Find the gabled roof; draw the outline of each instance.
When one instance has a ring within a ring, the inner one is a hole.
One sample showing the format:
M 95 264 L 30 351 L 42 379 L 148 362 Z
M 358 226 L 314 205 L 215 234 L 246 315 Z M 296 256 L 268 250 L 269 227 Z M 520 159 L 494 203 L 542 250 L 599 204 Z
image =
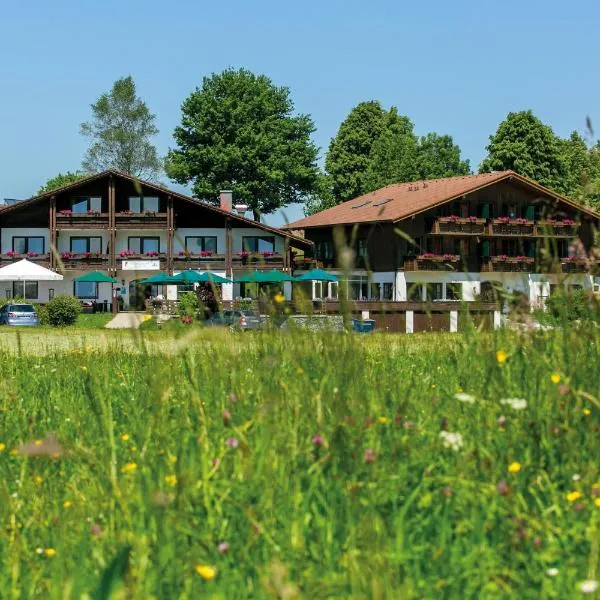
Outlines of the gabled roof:
M 286 228 L 295 230 L 336 225 L 349 225 L 359 223 L 390 222 L 394 223 L 435 207 L 457 199 L 465 195 L 505 180 L 514 181 L 543 195 L 560 200 L 596 218 L 600 218 L 600 214 L 530 180 L 512 171 L 505 171 L 396 184 L 390 185 L 286 225 Z
M 77 181 L 27 199 L 14 204 L 0 207 L 0 217 L 3 213 L 15 211 L 34 203 L 45 200 L 64 192 L 68 191 L 110 175 L 139 184 L 163 194 L 191 203 L 208 210 L 225 216 L 250 227 L 258 228 L 289 239 L 294 242 L 307 246 L 313 245 L 310 241 L 286 231 L 255 221 L 225 210 L 197 199 L 174 191 L 152 182 L 143 180 L 115 169 L 109 169 L 102 172 L 87 176 Z

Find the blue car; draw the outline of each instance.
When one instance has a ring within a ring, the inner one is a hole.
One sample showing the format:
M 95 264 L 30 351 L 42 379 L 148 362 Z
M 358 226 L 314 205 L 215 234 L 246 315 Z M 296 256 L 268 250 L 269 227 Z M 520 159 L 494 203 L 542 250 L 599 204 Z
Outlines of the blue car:
M 15 326 L 39 326 L 39 318 L 34 306 L 30 304 L 7 304 L 0 309 L 0 324 Z

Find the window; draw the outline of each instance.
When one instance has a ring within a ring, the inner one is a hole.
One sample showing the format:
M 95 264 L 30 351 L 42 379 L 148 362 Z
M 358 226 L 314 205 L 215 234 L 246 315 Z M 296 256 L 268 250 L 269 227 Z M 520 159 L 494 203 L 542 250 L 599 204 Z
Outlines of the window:
M 452 301 L 453 300 L 462 300 L 462 284 L 458 283 L 446 283 L 446 300 Z
M 160 237 L 128 237 L 128 249 L 133 251 L 138 254 L 143 254 L 151 252 L 160 252 Z
M 337 282 L 330 282 L 329 285 L 329 298 L 337 300 L 338 299 L 339 287 L 339 283 Z
M 88 252 L 93 253 L 102 253 L 102 238 L 98 235 L 93 237 L 70 237 L 70 251 L 74 253 L 83 254 Z
M 323 260 L 329 260 L 333 259 L 333 246 L 331 240 L 320 240 L 315 242 L 315 252 L 315 258 Z
M 369 299 L 378 300 L 380 300 L 381 296 L 381 284 L 377 282 L 375 282 L 370 284 L 369 295 Z
M 382 300 L 393 300 L 394 298 L 394 290 L 393 283 L 389 282 L 385 282 L 387 283 L 383 283 L 383 287 Z
M 368 252 L 367 239 L 365 238 L 361 238 L 357 240 L 357 256 L 360 258 L 367 258 L 368 256 Z
M 74 282 L 74 294 L 77 298 L 88 299 L 98 299 L 98 283 L 94 282 Z
M 135 213 L 154 212 L 159 212 L 159 197 L 153 196 L 148 197 L 138 196 L 133 197 L 129 197 L 129 210 Z
M 348 298 L 352 300 L 358 300 L 356 301 L 366 300 L 368 296 L 368 282 L 366 278 L 360 278 L 358 279 L 352 279 L 348 281 Z
M 42 236 L 13 236 L 12 241 L 12 250 L 20 254 L 25 254 L 30 252 L 35 253 L 40 255 L 45 253 L 45 238 Z
M 209 251 L 217 254 L 217 236 L 185 236 L 185 250 L 192 253 L 198 253 L 202 251 Z
M 274 252 L 275 248 L 275 238 L 271 236 L 243 236 L 242 243 L 243 250 L 256 253 L 259 252 Z
M 30 300 L 34 300 L 38 299 L 38 281 L 15 281 L 13 283 L 12 298 L 24 298 Z
M 94 196 L 81 196 L 77 197 L 73 197 L 71 201 L 71 209 L 73 213 L 79 214 L 86 213 L 89 211 L 101 212 L 102 208 L 102 198 Z
M 422 286 L 419 282 L 418 284 L 413 284 L 408 288 L 407 293 L 407 302 L 422 302 Z
M 426 285 L 426 296 L 428 301 L 438 301 L 443 300 L 443 283 L 430 283 Z

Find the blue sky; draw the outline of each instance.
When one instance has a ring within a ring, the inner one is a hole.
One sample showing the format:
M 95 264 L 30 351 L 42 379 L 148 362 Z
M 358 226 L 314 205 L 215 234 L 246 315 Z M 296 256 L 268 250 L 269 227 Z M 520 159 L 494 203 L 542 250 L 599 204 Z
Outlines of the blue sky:
M 431 131 L 451 134 L 475 169 L 484 155 L 488 137 L 509 111 L 531 108 L 560 135 L 584 129 L 586 114 L 600 127 L 600 99 L 598 33 L 600 10 L 599 0 L 471 0 L 404 2 L 389 0 L 307 0 L 295 3 L 270 0 L 207 2 L 195 0 L 152 1 L 68 0 L 17 2 L 0 1 L 0 197 L 28 197 L 57 172 L 78 169 L 88 143 L 79 134 L 79 124 L 90 117 L 89 105 L 119 77 L 130 74 L 156 117 L 160 133 L 155 142 L 163 155 L 173 144 L 171 133 L 180 120 L 180 103 L 209 73 L 240 65 L 269 76 L 276 84 L 290 87 L 297 111 L 311 113 L 317 128 L 314 138 L 323 151 L 350 109 L 362 100 L 378 99 L 386 106 L 395 105 L 412 119 L 419 135 Z M 302 215 L 298 206 L 285 210 L 290 221 Z M 272 224 L 282 223 L 280 214 L 266 218 Z

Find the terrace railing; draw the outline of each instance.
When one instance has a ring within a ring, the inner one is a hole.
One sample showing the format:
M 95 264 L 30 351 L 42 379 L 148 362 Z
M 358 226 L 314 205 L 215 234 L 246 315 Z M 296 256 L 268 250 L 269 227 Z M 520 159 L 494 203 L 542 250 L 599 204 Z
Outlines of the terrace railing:
M 136 213 L 126 211 L 115 213 L 115 224 L 118 229 L 167 229 L 167 213 L 150 212 Z
M 452 254 L 433 254 L 427 253 L 418 256 L 405 259 L 404 266 L 404 271 L 452 271 L 461 269 L 461 256 Z
M 92 229 L 103 229 L 108 227 L 109 219 L 108 213 L 98 213 L 94 212 L 86 213 L 72 213 L 69 211 L 56 212 L 56 226 L 58 230 L 73 229 L 81 230 Z

